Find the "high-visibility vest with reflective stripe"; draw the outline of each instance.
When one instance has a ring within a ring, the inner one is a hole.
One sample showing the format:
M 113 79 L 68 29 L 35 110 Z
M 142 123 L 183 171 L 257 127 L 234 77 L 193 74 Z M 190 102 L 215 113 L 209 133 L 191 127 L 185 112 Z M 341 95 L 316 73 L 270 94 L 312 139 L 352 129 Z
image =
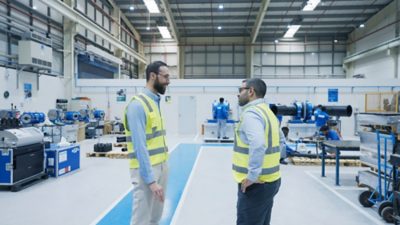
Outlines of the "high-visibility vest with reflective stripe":
M 139 101 L 142 105 L 144 109 L 146 116 L 146 146 L 149 153 L 150 159 L 150 164 L 155 165 L 163 162 L 167 160 L 168 156 L 168 151 L 166 143 L 166 133 L 164 128 L 165 126 L 158 107 L 154 101 L 143 93 L 133 97 L 130 102 L 135 100 Z M 130 168 L 139 168 L 139 161 L 138 163 L 136 152 L 135 152 L 131 138 L 132 132 L 129 128 L 127 118 L 127 111 L 129 104 L 125 109 L 123 122 L 125 129 L 125 133 L 127 140 L 127 147 L 128 153 L 130 160 Z
M 240 183 L 246 178 L 248 173 L 249 159 L 249 145 L 244 143 L 240 138 L 239 131 L 243 117 L 244 113 L 249 110 L 253 110 L 257 112 L 261 115 L 264 120 L 266 125 L 265 130 L 265 140 L 266 148 L 263 162 L 262 166 L 262 170 L 258 178 L 258 182 L 272 182 L 277 180 L 281 177 L 279 165 L 280 155 L 279 130 L 279 123 L 276 117 L 273 113 L 265 103 L 261 103 L 254 106 L 249 106 L 242 114 L 241 120 L 235 130 L 235 140 L 233 156 L 233 166 L 232 164 L 233 175 L 236 182 Z

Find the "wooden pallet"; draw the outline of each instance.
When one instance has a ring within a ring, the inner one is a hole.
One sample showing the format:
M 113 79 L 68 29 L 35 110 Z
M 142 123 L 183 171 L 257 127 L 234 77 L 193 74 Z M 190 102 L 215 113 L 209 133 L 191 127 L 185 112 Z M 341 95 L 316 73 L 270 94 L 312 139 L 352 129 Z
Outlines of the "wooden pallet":
M 313 159 L 305 157 L 289 157 L 290 161 L 295 165 L 321 165 L 323 160 L 315 158 Z M 341 159 L 340 162 L 340 166 L 360 166 L 360 162 L 359 160 L 351 159 Z M 325 159 L 325 165 L 334 165 L 336 164 L 336 160 L 334 159 Z
M 115 151 L 112 151 L 103 153 L 97 152 L 90 152 L 86 153 L 86 156 L 89 157 L 106 157 L 116 159 L 127 159 L 128 157 L 128 153 L 126 152 Z
M 123 147 L 124 148 L 125 147 L 126 149 L 127 145 L 127 144 L 123 142 L 121 143 L 114 143 L 113 146 L 116 147 Z

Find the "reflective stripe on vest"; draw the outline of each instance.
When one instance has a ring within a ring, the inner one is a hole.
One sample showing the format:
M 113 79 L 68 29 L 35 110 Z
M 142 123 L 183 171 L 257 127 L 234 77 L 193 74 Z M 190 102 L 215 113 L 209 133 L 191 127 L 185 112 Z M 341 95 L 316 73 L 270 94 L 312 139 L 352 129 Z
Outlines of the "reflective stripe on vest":
M 158 164 L 167 160 L 168 156 L 168 150 L 165 139 L 166 131 L 165 131 L 162 118 L 157 106 L 153 100 L 143 94 L 140 94 L 132 98 L 131 102 L 135 100 L 142 104 L 144 110 L 146 115 L 146 147 L 148 151 L 150 159 L 150 164 L 154 165 Z M 134 149 L 131 137 L 132 133 L 128 127 L 127 114 L 127 106 L 125 110 L 124 121 L 124 126 L 129 129 L 126 129 L 126 139 L 128 151 L 128 156 L 130 159 L 130 168 L 139 168 L 139 163 L 137 159 L 137 155 Z
M 261 172 L 258 178 L 260 182 L 272 182 L 280 178 L 280 171 L 279 162 L 280 156 L 279 133 L 279 126 L 277 120 L 272 112 L 270 113 L 267 112 L 268 109 L 265 103 L 263 103 L 255 106 L 251 106 L 242 113 L 244 113 L 248 110 L 253 109 L 259 113 L 263 118 L 268 129 L 265 129 L 266 136 L 265 137 L 266 148 Z M 242 141 L 238 132 L 241 122 L 240 122 L 235 132 L 234 152 L 232 169 L 233 171 L 235 180 L 239 183 L 247 177 L 248 170 L 249 156 L 249 146 Z

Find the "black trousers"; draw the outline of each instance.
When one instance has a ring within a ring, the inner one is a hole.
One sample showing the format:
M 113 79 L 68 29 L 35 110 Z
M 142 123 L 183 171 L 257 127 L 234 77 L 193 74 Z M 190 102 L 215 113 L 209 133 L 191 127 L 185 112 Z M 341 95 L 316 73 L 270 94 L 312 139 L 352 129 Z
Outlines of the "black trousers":
M 270 183 L 257 184 L 253 184 L 247 188 L 245 194 L 241 190 L 241 184 L 238 185 L 237 217 L 236 225 L 269 225 L 270 223 L 274 196 L 278 193 L 281 183 L 281 179 Z

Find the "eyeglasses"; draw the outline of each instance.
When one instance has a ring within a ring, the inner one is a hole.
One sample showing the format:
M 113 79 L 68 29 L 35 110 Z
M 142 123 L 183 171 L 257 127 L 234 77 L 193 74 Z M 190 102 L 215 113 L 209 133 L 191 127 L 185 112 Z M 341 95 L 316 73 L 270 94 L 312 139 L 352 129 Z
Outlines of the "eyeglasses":
M 249 89 L 251 88 L 245 87 L 242 87 L 238 88 L 239 93 L 240 93 L 244 90 Z

